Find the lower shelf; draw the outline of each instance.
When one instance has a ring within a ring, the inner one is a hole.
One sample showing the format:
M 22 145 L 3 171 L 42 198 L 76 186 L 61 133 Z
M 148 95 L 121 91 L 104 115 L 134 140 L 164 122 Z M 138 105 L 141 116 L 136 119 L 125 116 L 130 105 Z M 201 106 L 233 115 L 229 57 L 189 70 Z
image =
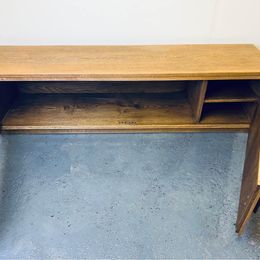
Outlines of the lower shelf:
M 235 107 L 235 109 L 208 109 L 205 113 L 201 123 L 195 123 L 192 116 L 192 111 L 185 95 L 181 93 L 172 95 L 119 95 L 107 95 L 95 96 L 87 94 L 24 94 L 19 96 L 13 106 L 8 112 L 2 122 L 1 128 L 3 132 L 8 132 L 23 133 L 27 132 L 44 133 L 68 133 L 101 132 L 183 132 L 206 131 L 228 131 L 237 130 L 246 131 L 249 127 L 249 120 L 241 107 Z

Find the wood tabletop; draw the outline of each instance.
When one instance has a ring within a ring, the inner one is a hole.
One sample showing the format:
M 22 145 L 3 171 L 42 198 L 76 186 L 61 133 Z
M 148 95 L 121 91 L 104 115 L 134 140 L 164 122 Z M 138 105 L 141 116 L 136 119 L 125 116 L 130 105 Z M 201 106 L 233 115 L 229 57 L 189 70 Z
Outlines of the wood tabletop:
M 254 45 L 162 45 L 154 46 L 149 45 L 145 46 L 0 46 L 0 81 L 43 81 L 62 80 L 83 81 L 107 81 L 176 80 L 231 79 L 260 79 L 260 52 Z

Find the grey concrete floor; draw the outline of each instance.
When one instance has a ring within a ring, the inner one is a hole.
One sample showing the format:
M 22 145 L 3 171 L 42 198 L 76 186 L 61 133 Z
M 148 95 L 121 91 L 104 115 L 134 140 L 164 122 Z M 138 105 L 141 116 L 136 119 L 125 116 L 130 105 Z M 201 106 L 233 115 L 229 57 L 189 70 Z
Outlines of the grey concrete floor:
M 255 214 L 247 227 L 246 232 L 241 238 L 235 232 L 235 223 L 247 134 L 198 134 L 129 134 L 116 135 L 108 134 L 72 135 L 13 135 L 1 137 L 0 176 L 1 191 L 0 234 L 0 258 L 176 258 L 260 258 L 260 213 Z

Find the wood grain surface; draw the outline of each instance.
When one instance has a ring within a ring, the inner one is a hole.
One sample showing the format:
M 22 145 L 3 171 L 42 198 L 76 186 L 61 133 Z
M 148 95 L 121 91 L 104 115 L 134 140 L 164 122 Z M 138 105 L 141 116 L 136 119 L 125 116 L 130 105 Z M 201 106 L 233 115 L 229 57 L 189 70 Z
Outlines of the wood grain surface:
M 189 102 L 190 102 L 192 109 L 195 123 L 200 121 L 204 103 L 205 99 L 205 95 L 207 90 L 208 81 L 198 81 L 197 84 L 189 84 L 187 91 L 188 91 Z
M 150 46 L 145 46 L 0 46 L 0 80 L 12 81 L 13 80 L 24 81 L 37 80 L 41 81 L 64 80 L 82 81 L 87 80 L 91 81 L 96 80 L 100 81 L 151 80 L 193 80 L 228 79 L 260 79 L 260 52 L 254 45 L 170 45 Z
M 240 234 L 243 230 L 245 225 L 249 219 L 256 205 L 260 198 L 260 107 L 258 106 L 256 113 L 249 132 L 246 154 L 241 190 L 240 197 L 239 208 L 237 217 L 236 230 Z
M 232 107 L 225 108 L 226 106 L 211 107 L 205 111 L 203 119 L 200 124 L 194 122 L 192 110 L 186 96 L 185 92 L 171 94 L 158 94 L 106 95 L 93 96 L 88 94 L 29 94 L 21 95 L 14 105 L 9 111 L 2 122 L 2 131 L 31 132 L 35 131 L 50 132 L 125 132 L 173 132 L 216 131 L 227 131 L 248 130 L 250 122 L 240 103 Z

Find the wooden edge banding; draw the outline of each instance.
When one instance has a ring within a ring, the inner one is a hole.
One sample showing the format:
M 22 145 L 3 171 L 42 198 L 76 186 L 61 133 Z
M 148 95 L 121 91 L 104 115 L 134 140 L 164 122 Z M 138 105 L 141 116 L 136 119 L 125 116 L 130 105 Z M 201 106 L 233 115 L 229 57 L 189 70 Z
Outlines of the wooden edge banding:
M 76 75 L 59 74 L 55 75 L 51 74 L 42 74 L 36 75 L 32 74 L 28 75 L 23 75 L 19 74 L 15 75 L 0 75 L 0 82 L 3 81 L 178 81 L 211 80 L 235 80 L 233 79 L 242 80 L 255 80 L 260 79 L 260 73 L 224 73 L 214 74 L 216 73 L 209 74 L 203 73 L 201 74 L 193 74 L 195 75 L 187 74 L 181 75 L 169 74 L 161 74 L 157 75 L 145 74 L 129 74 L 121 75 L 112 74 L 92 75 Z
M 259 150 L 259 154 L 258 159 L 259 157 L 258 162 L 258 186 L 260 186 L 260 152 Z
M 37 129 L 14 130 L 4 129 L 0 130 L 0 134 L 10 135 L 15 134 L 137 134 L 144 133 L 148 134 L 159 133 L 219 133 L 217 132 L 224 133 L 247 133 L 248 129 L 245 128 L 231 129 L 224 128 L 220 129 L 187 129 L 189 128 L 183 129 L 149 129 L 135 130 L 123 129 L 117 130 L 119 129 L 95 129 L 91 130 L 91 129 L 86 130 L 82 129 L 42 129 L 37 128 Z

